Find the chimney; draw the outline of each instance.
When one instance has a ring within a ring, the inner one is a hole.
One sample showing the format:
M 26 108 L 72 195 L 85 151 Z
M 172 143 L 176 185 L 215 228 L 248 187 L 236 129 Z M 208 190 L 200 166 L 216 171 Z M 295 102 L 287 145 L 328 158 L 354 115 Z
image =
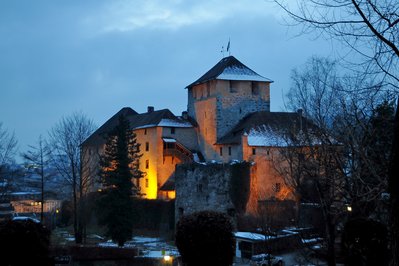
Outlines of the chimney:
M 186 120 L 188 119 L 188 112 L 187 111 L 183 111 L 182 114 L 182 118 Z
M 154 112 L 154 107 L 152 106 L 148 106 L 147 109 L 148 114 L 149 113 Z
M 303 113 L 303 109 L 298 109 L 297 111 L 299 118 L 299 130 L 302 131 L 303 129 L 302 121 Z

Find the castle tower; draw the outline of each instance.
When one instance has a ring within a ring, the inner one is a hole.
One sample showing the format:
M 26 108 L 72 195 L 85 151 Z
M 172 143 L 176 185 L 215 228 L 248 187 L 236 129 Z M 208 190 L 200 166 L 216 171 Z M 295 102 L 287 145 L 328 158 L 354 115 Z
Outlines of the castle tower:
M 251 113 L 259 111 L 270 111 L 270 85 L 273 81 L 261 76 L 243 64 L 232 55 L 223 59 L 197 80 L 191 84 L 187 86 L 188 92 L 188 115 L 196 120 L 198 124 L 198 131 L 200 149 L 207 160 L 219 160 L 222 153 L 222 149 L 216 145 L 219 139 L 229 132 L 242 118 Z

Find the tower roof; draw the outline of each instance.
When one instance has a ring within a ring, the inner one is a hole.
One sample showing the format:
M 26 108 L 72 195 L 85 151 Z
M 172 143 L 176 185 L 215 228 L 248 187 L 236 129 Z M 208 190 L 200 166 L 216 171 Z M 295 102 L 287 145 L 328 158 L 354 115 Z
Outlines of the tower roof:
M 229 80 L 246 81 L 250 81 L 273 82 L 273 81 L 258 74 L 246 66 L 233 56 L 228 56 L 219 61 L 218 63 L 196 81 L 187 86 L 187 88 L 212 80 L 218 79 L 221 80 Z

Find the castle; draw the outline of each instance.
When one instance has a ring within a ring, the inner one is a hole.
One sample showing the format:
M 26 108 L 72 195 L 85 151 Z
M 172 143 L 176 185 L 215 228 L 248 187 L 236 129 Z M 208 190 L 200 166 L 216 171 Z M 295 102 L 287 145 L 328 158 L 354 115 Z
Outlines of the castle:
M 94 158 L 94 162 L 82 170 L 82 175 L 91 175 L 94 179 L 99 155 L 103 152 L 105 141 L 104 135 L 116 125 L 119 115 L 123 114 L 127 117 L 141 147 L 140 167 L 146 176 L 137 180 L 136 186 L 141 197 L 147 199 L 174 199 L 176 195 L 176 181 L 179 181 L 179 186 L 189 188 L 184 195 L 188 196 L 196 190 L 202 192 L 204 188 L 201 184 L 184 184 L 184 181 L 191 182 L 189 178 L 176 176 L 177 172 L 186 176 L 187 171 L 176 171 L 176 166 L 191 162 L 201 167 L 213 164 L 228 164 L 234 162 L 250 162 L 250 191 L 249 202 L 255 203 L 268 198 L 288 199 L 293 197 L 291 191 L 286 187 L 283 179 L 274 169 L 271 157 L 273 150 L 284 145 L 284 132 L 300 129 L 306 121 L 301 113 L 279 112 L 270 112 L 270 87 L 273 81 L 258 74 L 232 56 L 224 58 L 197 80 L 186 87 L 188 99 L 187 111 L 177 116 L 167 109 L 157 110 L 149 106 L 147 112 L 140 114 L 128 107 L 123 108 L 106 122 L 81 145 L 85 155 Z M 183 213 L 183 207 L 176 206 L 179 212 Z M 101 189 L 98 184 L 90 190 Z M 255 211 L 256 207 L 251 207 L 248 212 Z M 195 175 L 193 180 L 199 179 Z

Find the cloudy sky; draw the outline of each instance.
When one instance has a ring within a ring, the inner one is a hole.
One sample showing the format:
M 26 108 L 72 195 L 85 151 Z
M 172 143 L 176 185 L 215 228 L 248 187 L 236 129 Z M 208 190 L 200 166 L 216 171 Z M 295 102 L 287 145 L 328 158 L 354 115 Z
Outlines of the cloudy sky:
M 284 111 L 283 97 L 289 86 L 289 76 L 292 68 L 300 66 L 312 55 L 331 56 L 334 52 L 334 47 L 329 41 L 316 39 L 312 36 L 298 36 L 299 29 L 285 26 L 283 20 L 284 14 L 269 0 L 143 0 L 31 1 L 0 1 L 0 122 L 10 131 L 14 131 L 19 142 L 19 150 L 24 152 L 29 144 L 35 144 L 40 134 L 44 136 L 63 116 L 67 116 L 76 111 L 82 111 L 99 126 L 124 106 L 128 106 L 139 112 L 145 112 L 148 104 L 158 109 L 168 108 L 177 115 L 186 109 L 187 99 L 185 87 L 207 71 L 222 58 L 221 47 L 226 46 L 230 37 L 232 55 L 258 73 L 275 81 L 271 88 L 271 111 Z

